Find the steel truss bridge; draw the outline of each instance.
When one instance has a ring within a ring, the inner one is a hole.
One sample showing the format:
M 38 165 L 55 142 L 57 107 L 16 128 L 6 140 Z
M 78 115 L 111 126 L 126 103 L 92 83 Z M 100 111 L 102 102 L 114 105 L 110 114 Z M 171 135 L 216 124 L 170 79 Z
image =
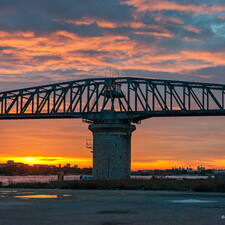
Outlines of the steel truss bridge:
M 62 118 L 81 118 L 90 121 L 101 121 L 107 119 L 126 120 L 135 123 L 147 118 L 156 117 L 195 116 L 225 116 L 225 85 L 205 83 L 177 81 L 170 80 L 150 79 L 126 77 L 120 78 L 105 78 L 87 79 L 71 81 L 15 90 L 0 92 L 0 119 L 39 119 Z

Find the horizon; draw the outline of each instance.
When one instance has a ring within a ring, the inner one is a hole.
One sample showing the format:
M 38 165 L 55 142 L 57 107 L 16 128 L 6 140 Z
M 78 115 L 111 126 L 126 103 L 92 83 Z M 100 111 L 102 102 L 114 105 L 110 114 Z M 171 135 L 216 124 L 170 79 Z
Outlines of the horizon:
M 5 159 L 1 159 L 0 164 L 7 164 L 8 161 L 14 161 L 14 163 L 23 163 L 30 166 L 39 165 L 60 166 L 58 165 L 65 166 L 69 163 L 71 167 L 76 165 L 80 168 L 92 168 L 92 159 L 87 158 L 87 159 L 68 158 L 56 157 L 43 157 L 39 156 L 37 157 L 27 156 L 25 157 L 13 157 L 15 158 L 6 157 Z M 155 166 L 149 167 L 143 167 L 145 168 L 137 166 L 138 167 L 133 166 L 137 163 L 133 162 L 135 163 L 131 163 L 131 169 L 132 171 L 143 170 L 166 170 L 182 168 L 186 169 L 187 168 L 197 169 L 199 167 L 204 167 L 205 169 L 224 170 L 225 170 L 225 167 L 205 167 L 201 164 L 193 166 L 191 165 L 187 165 L 189 166 L 179 164 L 173 165 L 171 163 L 171 167 L 167 167 L 165 164 L 165 167 L 153 167 Z

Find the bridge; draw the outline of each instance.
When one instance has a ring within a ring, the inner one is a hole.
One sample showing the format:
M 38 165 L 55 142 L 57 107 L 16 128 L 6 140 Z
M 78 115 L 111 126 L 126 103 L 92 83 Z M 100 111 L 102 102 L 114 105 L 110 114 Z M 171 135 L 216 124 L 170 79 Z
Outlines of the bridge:
M 131 134 L 136 128 L 134 124 L 148 118 L 157 117 L 173 117 L 196 116 L 225 116 L 225 85 L 219 84 L 154 79 L 137 78 L 133 77 L 117 78 L 104 78 L 86 79 L 26 88 L 15 90 L 0 92 L 0 119 L 4 120 L 9 119 L 49 119 L 72 118 L 80 118 L 90 124 L 89 128 L 93 133 L 93 174 L 96 179 L 115 179 L 128 177 L 130 172 L 131 146 Z

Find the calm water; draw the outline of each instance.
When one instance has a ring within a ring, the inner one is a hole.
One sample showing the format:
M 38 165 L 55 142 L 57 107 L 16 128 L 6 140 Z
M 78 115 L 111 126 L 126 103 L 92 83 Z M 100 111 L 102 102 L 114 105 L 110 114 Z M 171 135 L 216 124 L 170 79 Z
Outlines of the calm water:
M 0 183 L 1 181 L 3 185 L 6 185 L 14 183 L 48 183 L 52 181 L 57 181 L 58 177 L 57 175 L 44 175 L 46 176 L 40 175 L 41 176 L 36 175 L 32 175 L 30 176 L 0 176 Z M 73 180 L 80 180 L 80 175 L 65 175 L 64 178 L 64 180 L 70 181 Z
M 47 176 L 39 175 L 41 176 L 35 175 L 31 175 L 33 176 L 0 176 L 0 183 L 1 181 L 3 185 L 6 185 L 14 183 L 48 183 L 52 181 L 57 181 L 57 175 L 45 175 Z M 180 179 L 206 179 L 209 177 L 207 176 L 193 176 L 185 175 L 181 175 L 179 176 L 165 176 L 165 178 Z M 65 175 L 64 178 L 64 180 L 69 181 L 76 180 L 80 180 L 80 175 Z M 132 178 L 137 179 L 150 179 L 153 177 L 151 176 L 131 176 Z
M 43 194 L 39 195 L 33 194 L 31 195 L 19 195 L 15 196 L 15 198 L 26 199 L 55 199 L 59 198 L 64 199 L 62 198 L 72 197 L 72 195 L 65 194 L 51 195 L 47 194 L 49 195 L 44 194 L 43 196 Z

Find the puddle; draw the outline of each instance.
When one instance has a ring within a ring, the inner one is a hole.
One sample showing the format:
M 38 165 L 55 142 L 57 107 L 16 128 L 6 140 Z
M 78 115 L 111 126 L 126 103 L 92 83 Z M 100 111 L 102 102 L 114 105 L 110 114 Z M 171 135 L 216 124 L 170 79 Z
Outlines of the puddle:
M 6 198 L 8 196 L 4 195 L 4 192 L 3 195 L 0 195 L 0 198 Z
M 132 213 L 130 211 L 126 211 L 116 210 L 107 210 L 109 211 L 105 210 L 107 211 L 99 211 L 98 214 L 127 214 Z
M 193 199 L 188 199 L 184 200 L 172 200 L 168 202 L 177 203 L 214 203 L 218 201 L 203 200 Z
M 25 195 L 15 196 L 16 198 L 27 199 L 62 199 L 67 197 L 71 197 L 73 195 L 68 195 L 64 194 L 66 195 Z
M 18 191 L 10 190 L 0 190 L 1 195 L 2 194 L 7 193 L 14 193 Z

